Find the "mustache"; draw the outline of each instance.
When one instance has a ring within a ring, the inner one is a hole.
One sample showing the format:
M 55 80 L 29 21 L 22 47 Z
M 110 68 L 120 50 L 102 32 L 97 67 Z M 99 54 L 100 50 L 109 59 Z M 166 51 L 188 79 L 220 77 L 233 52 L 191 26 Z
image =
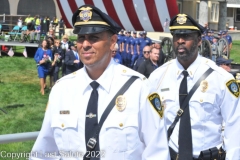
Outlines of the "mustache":
M 177 51 L 179 48 L 186 50 L 188 49 L 186 47 L 182 45 L 178 45 L 176 48 Z

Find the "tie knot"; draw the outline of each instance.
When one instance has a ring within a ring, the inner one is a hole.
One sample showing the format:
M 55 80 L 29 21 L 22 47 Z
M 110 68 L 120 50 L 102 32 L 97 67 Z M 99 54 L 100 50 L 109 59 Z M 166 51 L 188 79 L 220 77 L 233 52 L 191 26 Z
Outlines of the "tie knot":
M 91 82 L 90 84 L 93 89 L 94 90 L 95 90 L 99 87 L 99 83 L 98 83 L 95 81 Z
M 187 71 L 185 69 L 182 73 L 184 76 L 184 78 L 188 76 L 189 75 Z

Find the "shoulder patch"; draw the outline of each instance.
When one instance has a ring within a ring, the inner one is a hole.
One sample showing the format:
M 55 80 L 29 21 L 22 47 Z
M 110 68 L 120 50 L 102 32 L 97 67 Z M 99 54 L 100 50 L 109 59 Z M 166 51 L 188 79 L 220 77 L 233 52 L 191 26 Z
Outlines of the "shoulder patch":
M 233 80 L 229 80 L 226 84 L 227 87 L 231 94 L 235 96 L 237 99 L 239 97 L 240 93 L 239 87 L 236 81 L 232 79 Z
M 164 106 L 161 104 L 160 97 L 158 94 L 159 93 L 153 93 L 149 95 L 148 98 L 149 101 L 151 105 L 158 114 L 159 114 L 160 118 L 163 118 L 164 112 Z

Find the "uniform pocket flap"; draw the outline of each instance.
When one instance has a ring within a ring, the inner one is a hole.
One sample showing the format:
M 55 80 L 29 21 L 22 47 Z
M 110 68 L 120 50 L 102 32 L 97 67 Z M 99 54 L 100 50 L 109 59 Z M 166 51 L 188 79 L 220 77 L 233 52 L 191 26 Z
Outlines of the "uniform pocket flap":
M 104 121 L 106 122 L 105 127 L 108 128 L 113 128 L 111 127 L 122 129 L 129 127 L 138 127 L 138 116 L 139 115 L 135 114 L 121 115 L 123 114 L 117 116 L 113 115 L 110 118 L 109 116 L 109 120 Z
M 195 94 L 191 97 L 190 101 L 193 101 L 201 103 L 207 103 L 214 104 L 215 98 L 215 94 L 207 93 L 199 93 L 198 92 L 194 93 Z
M 77 116 L 69 115 L 54 115 L 53 119 L 52 117 L 51 127 L 54 128 L 54 127 L 59 128 L 65 129 L 66 128 L 77 128 L 77 124 L 78 120 Z
M 166 101 L 171 100 L 169 101 L 174 101 L 176 96 L 176 93 L 172 92 L 161 92 L 159 96 L 160 96 L 161 101 Z

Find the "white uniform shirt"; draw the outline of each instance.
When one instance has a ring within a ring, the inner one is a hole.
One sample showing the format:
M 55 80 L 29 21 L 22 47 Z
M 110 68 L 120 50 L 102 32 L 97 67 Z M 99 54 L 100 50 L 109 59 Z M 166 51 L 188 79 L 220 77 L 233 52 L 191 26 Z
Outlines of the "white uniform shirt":
M 152 160 L 156 159 L 163 160 L 169 160 L 169 155 L 166 128 L 164 122 L 164 118 L 161 119 L 155 110 L 150 105 L 146 97 L 151 93 L 148 84 L 148 80 L 140 74 L 111 60 L 110 64 L 102 75 L 96 80 L 100 85 L 98 88 L 98 121 L 106 108 L 114 96 L 130 77 L 134 75 L 139 77 L 129 88 L 124 95 L 126 99 L 126 108 L 121 112 L 114 106 L 112 110 L 106 119 L 102 127 L 99 137 L 100 150 L 104 153 L 102 160 Z M 81 153 L 76 157 L 71 159 L 81 159 L 86 151 L 85 140 L 85 122 L 87 105 L 92 89 L 89 84 L 93 81 L 88 77 L 85 67 L 76 72 L 64 77 L 54 86 L 50 95 L 47 109 L 40 133 L 33 147 L 31 159 L 49 159 L 43 156 L 49 153 L 62 153 L 62 159 L 66 159 L 69 157 L 64 153 Z M 69 111 L 69 114 L 60 114 L 60 111 Z M 59 159 L 59 156 L 53 156 L 52 159 Z
M 201 86 L 197 89 L 191 98 L 189 103 L 192 135 L 193 151 L 194 158 L 197 158 L 201 151 L 217 146 L 219 149 L 222 145 L 227 152 L 227 159 L 232 160 L 240 159 L 240 110 L 239 99 L 232 95 L 226 86 L 226 82 L 234 78 L 228 73 L 220 67 L 216 66 L 214 62 L 199 55 L 196 60 L 187 69 L 189 76 L 187 77 L 188 93 L 197 81 L 205 72 L 210 67 L 214 70 L 206 79 L 208 86 L 206 92 L 201 92 Z M 151 84 L 155 86 L 155 90 L 159 93 L 161 100 L 165 105 L 164 117 L 168 129 L 173 122 L 180 107 L 179 104 L 179 90 L 180 84 L 183 78 L 183 74 L 181 74 L 184 69 L 178 61 L 174 59 L 154 71 L 149 78 Z M 177 152 L 178 152 L 178 140 L 180 119 L 174 129 L 169 141 L 169 146 Z M 221 132 L 223 119 L 226 123 L 225 125 L 224 140 L 222 137 Z

